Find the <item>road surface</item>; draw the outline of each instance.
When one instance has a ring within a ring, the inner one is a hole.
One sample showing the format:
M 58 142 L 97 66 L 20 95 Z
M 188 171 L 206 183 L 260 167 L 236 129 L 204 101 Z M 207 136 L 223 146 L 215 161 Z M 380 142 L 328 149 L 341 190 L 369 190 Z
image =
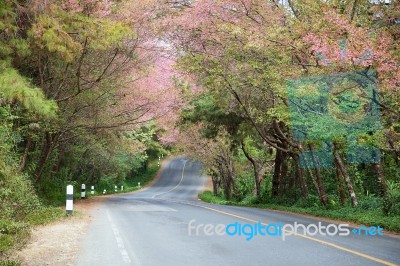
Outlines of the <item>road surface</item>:
M 319 221 L 301 216 L 253 208 L 214 205 L 198 201 L 197 194 L 203 189 L 207 178 L 201 174 L 201 164 L 181 158 L 173 159 L 167 163 L 158 180 L 151 186 L 137 192 L 116 195 L 107 200 L 91 214 L 95 218 L 82 244 L 81 253 L 76 263 L 78 266 L 159 265 L 328 265 L 400 265 L 400 238 L 386 235 L 365 236 L 365 229 L 361 235 L 353 233 L 347 236 L 325 236 L 318 234 L 314 236 L 300 234 L 296 236 L 287 236 L 284 241 L 281 236 L 256 235 L 250 240 L 246 240 L 248 235 L 233 235 L 240 225 L 251 224 L 270 225 L 302 223 L 305 227 L 311 224 L 317 225 Z M 225 231 L 230 224 L 230 235 Z M 268 228 L 271 234 L 278 232 Z M 328 226 L 326 222 L 321 226 Z

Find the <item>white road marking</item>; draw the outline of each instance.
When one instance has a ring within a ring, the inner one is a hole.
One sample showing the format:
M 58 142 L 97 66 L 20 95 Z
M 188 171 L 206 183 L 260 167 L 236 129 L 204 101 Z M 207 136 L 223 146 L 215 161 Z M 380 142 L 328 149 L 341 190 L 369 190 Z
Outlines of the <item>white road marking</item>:
M 125 264 L 131 264 L 131 259 L 125 247 L 123 240 L 120 235 L 119 231 L 115 224 L 113 223 L 112 219 L 108 210 L 107 211 L 107 216 L 114 234 L 117 244 L 119 250 L 121 254 L 123 260 Z M 134 257 L 134 265 L 139 265 L 139 263 L 136 257 Z

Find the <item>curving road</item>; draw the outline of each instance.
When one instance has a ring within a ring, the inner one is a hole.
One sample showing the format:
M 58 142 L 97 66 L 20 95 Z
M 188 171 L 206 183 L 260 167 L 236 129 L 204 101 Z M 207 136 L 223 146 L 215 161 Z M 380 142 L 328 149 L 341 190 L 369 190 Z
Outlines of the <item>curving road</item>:
M 253 208 L 214 205 L 205 203 L 197 200 L 197 194 L 203 189 L 207 178 L 201 174 L 201 164 L 181 158 L 173 159 L 167 162 L 158 179 L 153 185 L 136 192 L 116 195 L 107 200 L 91 214 L 95 218 L 82 244 L 81 253 L 75 265 L 83 266 L 156 265 L 297 265 L 400 265 L 400 238 L 386 235 L 367 236 L 351 233 L 347 236 L 325 236 L 318 234 L 314 236 L 287 236 L 285 240 L 278 236 L 263 236 L 259 234 L 246 241 L 247 236 L 227 235 L 224 230 L 215 231 L 217 225 L 259 224 L 266 226 L 270 224 L 289 224 L 300 223 L 306 226 L 313 224 L 317 225 L 319 221 L 301 216 Z M 235 228 L 231 227 L 229 232 L 233 234 Z M 321 226 L 328 226 L 326 222 Z

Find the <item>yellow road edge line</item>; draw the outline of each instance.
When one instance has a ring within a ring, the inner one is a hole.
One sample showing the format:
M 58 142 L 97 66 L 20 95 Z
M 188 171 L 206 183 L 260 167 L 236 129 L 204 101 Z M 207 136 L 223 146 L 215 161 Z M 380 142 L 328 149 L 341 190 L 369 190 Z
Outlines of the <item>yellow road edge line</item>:
M 363 253 L 346 248 L 329 242 L 325 241 L 312 237 L 301 234 L 297 234 L 290 230 L 285 230 L 285 232 L 289 232 L 294 233 L 293 235 L 314 241 L 340 250 L 345 251 L 354 255 L 355 255 L 380 263 L 384 265 L 393 266 L 397 266 L 397 264 L 380 259 Z M 252 219 L 241 216 L 234 214 L 222 211 L 208 207 L 199 205 L 194 205 L 196 206 L 216 212 L 226 215 L 238 218 L 244 220 L 256 223 L 259 222 Z M 269 224 L 263 223 L 260 224 L 267 226 Z
M 165 192 L 163 192 L 159 194 L 154 195 L 152 198 L 155 198 L 159 196 L 170 192 L 176 189 L 182 182 L 184 178 L 184 172 L 186 164 L 189 161 L 187 160 L 186 160 L 183 166 L 181 178 L 179 182 L 176 186 L 169 190 Z
M 354 250 L 340 246 L 330 242 L 325 241 L 309 236 L 301 234 L 298 234 L 290 230 L 285 229 L 285 232 L 291 232 L 295 236 L 301 237 L 316 242 L 344 251 L 357 256 L 365 258 L 384 265 L 391 266 L 398 266 L 397 264 L 380 259 Z M 226 212 L 212 208 L 204 206 L 188 203 L 184 203 L 190 205 L 199 207 L 223 214 L 229 216 L 256 223 L 260 222 L 255 220 L 238 215 L 231 213 Z M 185 161 L 182 171 L 182 175 L 179 183 L 173 188 L 167 191 L 160 194 L 154 195 L 157 196 L 162 195 L 166 193 L 170 192 L 177 188 L 180 185 L 184 178 L 184 172 L 187 161 Z M 265 226 L 269 225 L 265 223 L 260 223 Z M 182 203 L 184 202 L 176 202 L 178 203 Z

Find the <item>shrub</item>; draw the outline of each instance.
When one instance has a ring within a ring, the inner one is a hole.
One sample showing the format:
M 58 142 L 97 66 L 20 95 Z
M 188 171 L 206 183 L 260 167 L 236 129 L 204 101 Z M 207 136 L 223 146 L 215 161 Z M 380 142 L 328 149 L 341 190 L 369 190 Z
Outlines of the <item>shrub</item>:
M 370 194 L 368 195 L 363 197 L 359 199 L 359 203 L 358 206 L 360 209 L 367 210 L 372 210 L 381 209 L 383 205 L 383 199 L 375 196 L 376 195 Z
M 294 205 L 294 206 L 299 207 L 306 208 L 313 207 L 317 207 L 321 205 L 319 197 L 315 195 L 310 194 L 306 197 L 300 198 Z
M 239 175 L 241 176 L 237 176 L 236 183 L 236 189 L 234 195 L 234 199 L 238 201 L 240 201 L 244 199 L 246 197 L 253 194 L 252 193 L 252 192 L 254 188 L 254 178 L 250 175 Z
M 0 260 L 0 266 L 20 266 L 21 264 L 17 261 L 9 259 L 4 259 L 6 260 Z
M 0 221 L 0 253 L 1 253 L 11 248 L 16 244 L 23 245 L 28 237 L 30 233 L 29 226 L 29 224 L 20 222 L 17 222 L 9 220 L 3 220 L 5 219 L 1 220 Z
M 388 193 L 384 200 L 383 206 L 383 210 L 386 216 L 387 215 L 400 215 L 400 183 L 390 182 L 389 180 L 388 185 Z
M 47 224 L 51 222 L 59 219 L 65 216 L 65 211 L 63 208 L 49 207 L 43 207 L 36 211 L 28 214 L 25 219 L 27 223 L 28 222 L 32 225 L 36 225 Z
M 38 197 L 36 196 L 35 191 L 31 183 L 25 176 L 17 175 L 8 175 L 8 178 L 0 172 L 0 219 L 4 219 L 6 218 L 20 220 L 24 218 L 26 214 L 38 209 L 41 205 Z

